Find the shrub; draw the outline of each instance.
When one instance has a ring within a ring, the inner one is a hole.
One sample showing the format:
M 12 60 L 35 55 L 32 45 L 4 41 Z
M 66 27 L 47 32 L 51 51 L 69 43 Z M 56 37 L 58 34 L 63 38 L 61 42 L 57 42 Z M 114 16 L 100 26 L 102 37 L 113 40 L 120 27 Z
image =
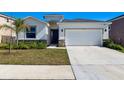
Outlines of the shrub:
M 112 40 L 108 39 L 110 40 L 105 40 L 103 44 L 103 46 L 113 49 L 118 50 L 124 50 L 124 49 L 121 45 L 117 44 L 115 44 Z
M 0 45 L 0 49 L 5 49 L 9 48 L 9 44 L 5 44 L 1 43 Z
M 12 49 L 18 49 L 18 48 L 17 44 L 12 44 Z
M 109 48 L 117 50 L 123 50 L 123 47 L 122 46 L 117 44 L 112 43 L 108 45 Z
M 11 46 L 11 49 L 15 49 L 17 47 L 13 44 L 5 44 L 1 43 L 0 45 L 0 49 L 9 49 Z
M 42 41 L 19 41 L 18 47 L 16 44 L 11 44 L 11 48 L 14 49 L 43 49 L 47 47 L 47 43 Z M 0 44 L 0 49 L 9 49 L 10 45 L 9 47 L 9 44 Z
M 37 45 L 37 49 L 45 49 L 47 46 L 48 45 L 44 42 L 38 42 Z
M 29 49 L 29 46 L 23 42 L 20 42 L 17 48 L 20 49 Z
M 36 49 L 37 47 L 37 42 L 25 42 L 25 44 L 29 46 L 30 49 Z
M 19 44 L 19 49 L 43 49 L 47 47 L 47 43 L 43 41 L 20 41 Z
M 103 45 L 104 47 L 108 47 L 110 45 L 108 44 L 113 44 L 113 41 L 109 39 L 103 41 Z

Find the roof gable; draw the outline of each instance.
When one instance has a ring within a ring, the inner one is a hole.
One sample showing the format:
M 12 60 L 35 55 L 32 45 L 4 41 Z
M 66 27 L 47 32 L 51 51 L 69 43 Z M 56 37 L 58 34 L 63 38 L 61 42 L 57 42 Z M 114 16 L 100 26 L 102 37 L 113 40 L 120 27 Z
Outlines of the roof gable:
M 49 24 L 45 22 L 38 19 L 31 16 L 27 16 L 29 17 L 24 18 L 24 20 L 30 19 L 30 18 L 41 23 L 43 23 L 47 25 Z

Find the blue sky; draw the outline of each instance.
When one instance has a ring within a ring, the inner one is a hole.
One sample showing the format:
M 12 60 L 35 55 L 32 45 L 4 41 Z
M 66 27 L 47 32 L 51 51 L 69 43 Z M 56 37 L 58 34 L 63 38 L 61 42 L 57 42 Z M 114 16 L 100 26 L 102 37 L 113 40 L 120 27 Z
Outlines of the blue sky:
M 100 20 L 105 21 L 118 16 L 124 14 L 124 12 L 1 12 L 1 13 L 11 16 L 18 18 L 23 18 L 28 16 L 32 16 L 37 18 L 43 20 L 43 16 L 49 14 L 60 14 L 64 15 L 64 18 L 67 19 L 73 19 L 80 18 L 89 19 Z

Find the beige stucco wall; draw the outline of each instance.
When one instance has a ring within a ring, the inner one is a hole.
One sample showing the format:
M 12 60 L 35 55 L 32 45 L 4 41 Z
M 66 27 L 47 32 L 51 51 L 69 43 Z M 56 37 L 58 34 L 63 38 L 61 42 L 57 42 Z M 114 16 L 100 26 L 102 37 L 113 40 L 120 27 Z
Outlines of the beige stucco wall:
M 11 36 L 11 35 L 15 37 L 16 36 L 15 32 L 9 29 L 3 28 L 1 29 L 0 30 L 0 44 L 1 42 L 2 36 Z M 7 18 L 3 17 L 0 17 L 0 25 L 5 25 L 3 24 L 11 25 L 12 27 L 13 20 L 9 19 L 9 22 L 7 22 Z

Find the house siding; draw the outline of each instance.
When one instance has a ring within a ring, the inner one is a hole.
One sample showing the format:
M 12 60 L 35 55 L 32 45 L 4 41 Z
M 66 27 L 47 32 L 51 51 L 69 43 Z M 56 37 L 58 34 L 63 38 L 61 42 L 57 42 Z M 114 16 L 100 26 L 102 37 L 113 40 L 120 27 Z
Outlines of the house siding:
M 110 39 L 111 39 L 116 43 L 120 44 L 124 46 L 124 18 L 123 18 L 113 21 L 112 22 L 110 33 Z
M 103 35 L 103 39 L 108 39 L 109 37 L 109 33 L 108 24 L 100 23 L 96 22 L 98 23 L 91 23 L 93 22 L 89 23 L 91 22 L 87 23 L 88 22 L 84 23 L 86 22 L 82 23 L 79 22 L 79 23 L 74 22 L 76 23 L 69 22 L 71 23 L 63 23 L 61 24 L 60 22 L 59 27 L 59 40 L 64 40 L 65 38 L 65 34 L 64 29 L 71 28 L 78 28 L 87 29 L 91 28 L 92 30 L 92 28 L 99 29 L 103 29 Z M 104 31 L 105 29 L 108 31 Z M 64 31 L 61 31 L 62 30 Z
M 49 32 L 48 26 L 46 24 L 36 20 L 32 18 L 27 18 L 26 20 L 25 18 L 25 22 L 24 20 L 25 24 L 32 26 L 36 26 L 36 38 L 26 38 L 26 32 L 23 32 L 23 31 L 18 34 L 19 40 L 40 40 L 47 41 L 47 43 L 49 43 L 48 34 L 48 30 Z
M 62 45 L 64 46 L 65 36 L 65 29 L 102 29 L 102 39 L 108 39 L 109 37 L 109 29 L 108 28 L 111 23 L 112 22 L 106 22 L 108 23 L 102 22 L 67 22 L 63 23 L 60 23 L 59 26 L 59 45 L 63 46 Z M 106 32 L 105 30 L 106 28 Z

